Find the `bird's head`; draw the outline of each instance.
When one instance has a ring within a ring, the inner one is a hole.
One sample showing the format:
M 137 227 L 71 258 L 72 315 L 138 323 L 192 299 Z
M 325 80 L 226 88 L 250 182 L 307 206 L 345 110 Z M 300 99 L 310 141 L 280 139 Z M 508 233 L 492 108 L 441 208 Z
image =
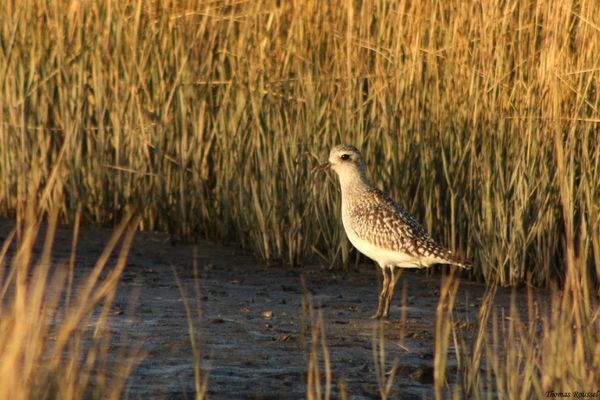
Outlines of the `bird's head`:
M 348 178 L 357 176 L 362 178 L 366 178 L 366 173 L 364 161 L 360 152 L 356 147 L 349 145 L 336 145 L 331 151 L 327 162 L 319 166 L 314 170 L 322 170 L 330 168 L 336 172 L 341 179 L 348 177 Z

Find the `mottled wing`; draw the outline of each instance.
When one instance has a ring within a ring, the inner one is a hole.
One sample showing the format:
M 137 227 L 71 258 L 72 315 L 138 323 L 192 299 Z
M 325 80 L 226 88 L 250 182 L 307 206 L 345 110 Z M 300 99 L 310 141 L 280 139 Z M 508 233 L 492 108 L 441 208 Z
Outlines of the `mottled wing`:
M 444 258 L 449 252 L 435 243 L 430 237 L 424 228 L 400 205 L 396 203 L 384 193 L 374 188 L 369 188 L 369 196 L 364 196 L 370 200 L 352 208 L 352 228 L 356 235 L 363 240 L 370 242 L 383 249 L 405 253 L 419 258 L 436 257 Z

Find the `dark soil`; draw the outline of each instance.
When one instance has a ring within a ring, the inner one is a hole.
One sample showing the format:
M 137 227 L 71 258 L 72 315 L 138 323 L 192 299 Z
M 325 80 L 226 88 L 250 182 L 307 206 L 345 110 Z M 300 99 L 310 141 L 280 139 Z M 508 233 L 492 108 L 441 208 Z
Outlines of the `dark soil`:
M 176 272 L 186 293 L 185 298 L 190 304 L 202 354 L 202 368 L 208 376 L 208 398 L 225 399 L 297 399 L 306 397 L 308 362 L 311 344 L 310 319 L 302 300 L 310 298 L 315 309 L 322 311 L 333 376 L 333 397 L 338 398 L 340 384 L 344 385 L 351 399 L 380 399 L 373 351 L 374 344 L 379 342 L 379 332 L 383 331 L 388 372 L 395 360 L 399 366 L 390 398 L 417 399 L 433 397 L 433 374 L 435 317 L 442 277 L 440 273 L 428 277 L 424 271 L 405 271 L 398 285 L 389 320 L 382 323 L 369 319 L 375 310 L 379 285 L 379 273 L 374 265 L 366 264 L 351 272 L 331 271 L 315 266 L 297 268 L 261 266 L 254 258 L 235 248 L 218 246 L 208 242 L 201 242 L 195 245 L 172 245 L 167 235 L 141 232 L 137 234 L 114 304 L 110 324 L 116 343 L 126 341 L 127 345 L 146 353 L 128 381 L 128 398 L 191 399 L 194 395 L 194 360 L 182 294 L 175 278 Z M 477 313 L 485 289 L 483 285 L 462 280 L 453 313 L 457 331 L 469 338 L 476 330 Z M 111 234 L 109 229 L 82 229 L 77 252 L 76 281 L 83 278 L 97 259 Z M 54 254 L 57 265 L 65 265 L 70 252 L 71 230 L 62 228 L 58 233 Z M 448 380 L 456 380 L 456 364 L 452 345 L 449 352 Z M 498 294 L 498 308 L 506 307 L 511 296 L 510 292 Z M 0 240 L 5 237 L 11 222 L 0 223 Z M 115 344 L 115 363 L 122 356 Z

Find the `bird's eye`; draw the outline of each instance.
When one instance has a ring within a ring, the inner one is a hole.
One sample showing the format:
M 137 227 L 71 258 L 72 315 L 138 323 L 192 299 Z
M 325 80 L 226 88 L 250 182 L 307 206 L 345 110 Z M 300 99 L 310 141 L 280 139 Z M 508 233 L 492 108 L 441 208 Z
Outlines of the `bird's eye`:
M 341 159 L 345 161 L 345 160 L 349 160 L 350 159 L 350 155 L 348 154 L 342 154 L 340 157 Z

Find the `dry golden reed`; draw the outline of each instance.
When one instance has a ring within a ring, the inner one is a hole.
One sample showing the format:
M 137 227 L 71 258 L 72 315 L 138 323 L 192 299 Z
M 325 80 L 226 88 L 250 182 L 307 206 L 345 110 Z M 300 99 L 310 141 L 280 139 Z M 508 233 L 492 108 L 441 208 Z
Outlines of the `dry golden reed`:
M 35 214 L 35 208 L 28 206 L 21 229 L 15 229 L 4 242 L 0 251 L 0 399 L 75 399 L 88 398 L 119 399 L 124 395 L 127 379 L 142 355 L 140 350 L 126 343 L 116 346 L 111 335 L 110 318 L 111 308 L 136 228 L 137 220 L 128 215 L 118 226 L 95 265 L 80 282 L 74 283 L 66 265 L 57 265 L 52 260 L 52 252 L 57 226 L 58 211 L 50 212 L 47 224 L 43 225 Z M 38 254 L 34 247 L 37 241 L 43 243 L 43 252 Z M 117 255 L 114 267 L 109 265 L 110 254 Z
M 436 398 L 475 398 L 523 399 L 568 397 L 573 398 L 597 398 L 600 379 L 600 300 L 597 289 L 589 272 L 588 260 L 581 248 L 587 240 L 584 235 L 575 236 L 570 191 L 570 185 L 565 172 L 567 160 L 558 132 L 555 137 L 561 208 L 567 229 L 565 241 L 566 263 L 566 273 L 563 288 L 538 295 L 530 289 L 525 304 L 514 297 L 507 312 L 495 304 L 496 284 L 488 285 L 488 289 L 480 305 L 475 335 L 464 334 L 457 329 L 451 312 L 441 316 L 436 314 L 436 342 L 435 369 L 442 372 L 435 374 Z M 446 362 L 450 332 L 454 340 L 454 351 L 458 369 L 452 382 L 447 379 Z M 453 302 L 456 295 L 450 284 L 443 284 L 438 311 L 444 303 Z M 597 247 L 597 236 L 594 242 Z
M 118 220 L 129 205 L 142 212 L 142 229 L 162 229 L 184 238 L 195 236 L 237 241 L 265 260 L 296 264 L 315 254 L 331 265 L 352 260 L 339 221 L 339 194 L 329 180 L 308 173 L 336 142 L 353 143 L 364 151 L 371 177 L 424 221 L 435 237 L 476 261 L 475 276 L 504 284 L 530 283 L 542 285 L 565 275 L 566 237 L 571 234 L 583 239 L 576 255 L 591 275 L 600 276 L 600 144 L 599 140 L 600 14 L 597 0 L 542 1 L 433 1 L 379 0 L 322 2 L 311 0 L 276 1 L 8 0 L 0 2 L 0 216 L 22 214 L 29 170 L 35 169 L 47 180 L 54 164 L 63 163 L 57 178 L 63 181 L 62 217 L 71 220 L 80 204 L 85 222 L 106 224 Z M 560 205 L 567 201 L 568 222 Z

